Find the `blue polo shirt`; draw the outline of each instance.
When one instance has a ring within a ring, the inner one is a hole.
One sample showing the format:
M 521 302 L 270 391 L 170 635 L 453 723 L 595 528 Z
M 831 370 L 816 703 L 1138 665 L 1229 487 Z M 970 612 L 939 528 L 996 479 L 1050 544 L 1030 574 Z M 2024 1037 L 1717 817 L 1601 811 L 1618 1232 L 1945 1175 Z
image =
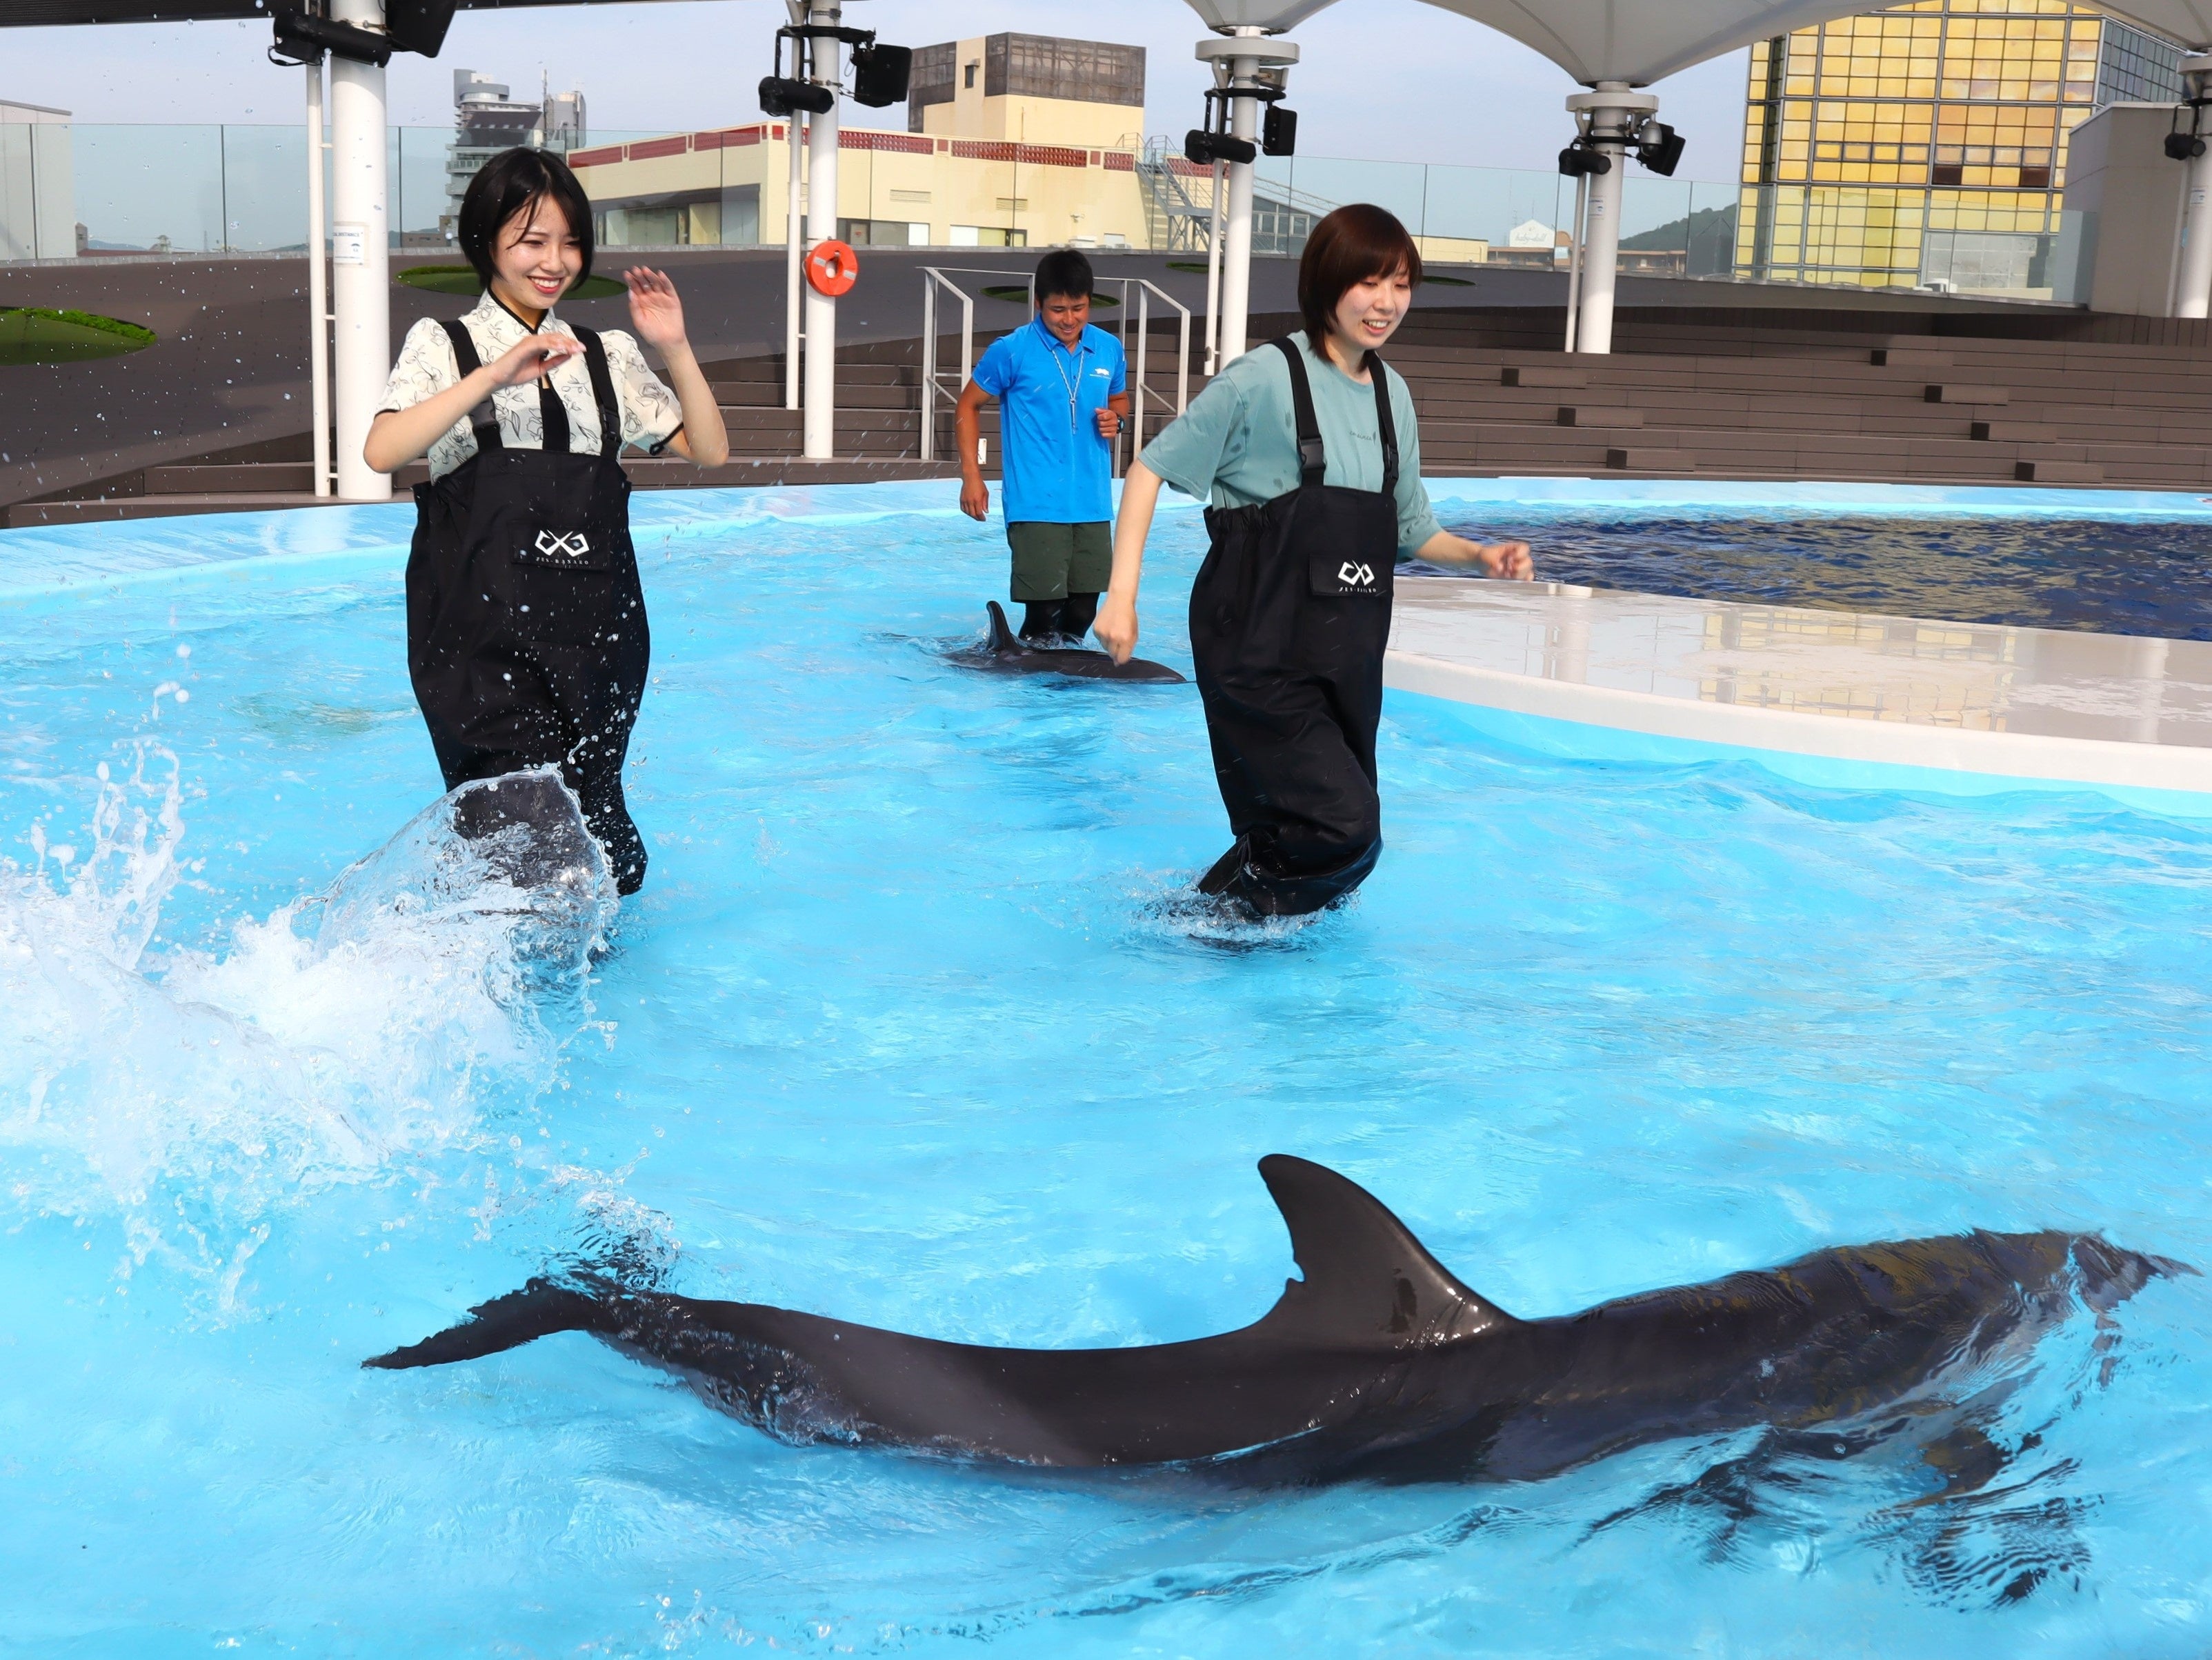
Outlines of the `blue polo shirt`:
M 1078 347 L 1072 352 L 1051 335 L 1039 318 L 991 344 L 974 369 L 975 383 L 1001 403 L 1002 506 L 1007 522 L 1093 523 L 1111 519 L 1111 447 L 1098 433 L 1095 413 L 1127 386 L 1123 350 L 1112 335 L 1087 325 Z

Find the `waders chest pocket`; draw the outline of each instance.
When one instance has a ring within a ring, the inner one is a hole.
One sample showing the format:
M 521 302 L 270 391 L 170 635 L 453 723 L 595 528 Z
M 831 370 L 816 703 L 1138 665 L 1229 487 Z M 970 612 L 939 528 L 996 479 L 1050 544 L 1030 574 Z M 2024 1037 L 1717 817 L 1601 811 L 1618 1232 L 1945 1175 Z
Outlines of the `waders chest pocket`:
M 1309 587 L 1311 593 L 1317 598 L 1370 598 L 1388 600 L 1392 595 L 1395 558 L 1388 555 L 1377 556 L 1371 550 L 1345 552 L 1340 543 L 1335 549 L 1317 545 L 1308 551 Z

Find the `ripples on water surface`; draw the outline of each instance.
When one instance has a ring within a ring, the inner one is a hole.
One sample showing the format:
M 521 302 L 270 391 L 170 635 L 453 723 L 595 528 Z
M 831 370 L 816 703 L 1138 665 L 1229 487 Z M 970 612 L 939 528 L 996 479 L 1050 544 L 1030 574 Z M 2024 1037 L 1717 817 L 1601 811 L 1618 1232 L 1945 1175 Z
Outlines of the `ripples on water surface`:
M 1465 739 L 1433 708 L 1396 707 L 1382 735 L 1390 851 L 1352 909 L 1260 939 L 1194 937 L 1178 891 L 1223 843 L 1194 692 L 966 676 L 927 647 L 975 630 L 1005 559 L 991 532 L 945 514 L 702 528 L 642 538 L 658 639 L 631 794 L 655 855 L 651 882 L 589 974 L 527 991 L 500 905 L 405 903 L 424 830 L 327 903 L 315 898 L 410 822 L 438 787 L 404 678 L 397 549 L 173 575 L 0 609 L 9 717 L 0 745 L 0 1651 L 45 1655 L 719 1653 L 736 1649 L 1094 1653 L 2198 1655 L 2207 1648 L 2208 1281 L 2159 1282 L 2120 1310 L 2119 1362 L 2103 1387 L 2086 1318 L 2046 1341 L 1988 1426 L 2007 1463 L 1981 1490 L 1946 1502 L 1909 1450 L 1675 1441 L 1531 1485 L 1226 1494 L 1166 1475 L 1080 1481 L 775 1443 L 715 1414 L 672 1381 L 575 1335 L 465 1367 L 398 1375 L 356 1370 L 554 1260 L 641 1253 L 680 1287 L 992 1344 L 1121 1344 L 1200 1336 L 1255 1317 L 1292 1267 L 1253 1161 L 1278 1148 L 1331 1162 L 1378 1193 L 1466 1280 L 1514 1311 L 1537 1316 L 1843 1243 L 1985 1226 L 2100 1228 L 2126 1244 L 2205 1263 L 2209 830 L 2059 794 L 1957 802 L 1800 789 L 1750 769 L 1565 764 Z M 1180 666 L 1197 523 L 1177 514 L 1155 556 L 1146 649 Z
M 1542 575 L 1553 580 L 1639 592 L 1990 623 L 2212 640 L 2212 523 L 1961 514 L 1918 518 L 1835 511 L 1795 520 L 1769 513 L 1613 514 L 1551 508 L 1532 512 L 1462 503 L 1441 511 L 1451 527 L 1472 537 L 1527 536 L 1539 545 Z

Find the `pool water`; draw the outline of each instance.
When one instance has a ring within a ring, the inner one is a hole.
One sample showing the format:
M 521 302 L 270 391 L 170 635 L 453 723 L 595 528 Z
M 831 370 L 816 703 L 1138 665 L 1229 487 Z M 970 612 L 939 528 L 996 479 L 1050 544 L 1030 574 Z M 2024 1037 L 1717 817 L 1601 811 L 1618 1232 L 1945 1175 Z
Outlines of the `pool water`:
M 1443 704 L 1394 701 L 1381 738 L 1389 851 L 1355 903 L 1309 924 L 1241 932 L 1198 921 L 1178 896 L 1225 842 L 1194 690 L 986 678 L 945 664 L 1004 581 L 1003 546 L 927 493 L 878 489 L 640 498 L 656 659 L 630 778 L 653 873 L 590 968 L 530 979 L 500 904 L 421 897 L 434 772 L 402 666 L 401 511 L 19 541 L 0 606 L 8 720 L 0 746 L 0 1652 L 56 1656 L 970 1652 L 1068 1655 L 2199 1655 L 2212 1645 L 2212 1280 L 2160 1280 L 2121 1308 L 2109 1377 L 2089 1318 L 2068 1323 L 2005 1385 L 1989 1432 L 2009 1457 L 1989 1484 L 1949 1500 L 1907 1450 L 1837 1457 L 1747 1435 L 1659 1444 L 1538 1483 L 1231 1492 L 1166 1471 L 1099 1480 L 776 1442 L 715 1413 L 678 1382 L 576 1335 L 450 1369 L 361 1371 L 552 1263 L 645 1262 L 678 1287 L 985 1344 L 1113 1346 L 1199 1337 L 1256 1317 L 1294 1270 L 1254 1161 L 1279 1149 L 1328 1162 L 1371 1189 L 1474 1288 L 1532 1316 L 1849 1243 L 1984 1227 L 2099 1229 L 2125 1245 L 2212 1265 L 2210 829 L 2057 791 L 1966 800 L 1811 790 L 1740 763 L 1669 767 L 1558 762 L 1469 737 Z M 1182 610 L 1200 538 L 1191 513 L 1164 514 L 1151 565 L 1143 649 L 1188 668 Z
M 2212 520 L 2191 518 L 2081 518 L 1977 513 L 1913 517 L 1907 513 L 1793 514 L 1735 511 L 1684 512 L 1657 505 L 1630 511 L 1481 503 L 1439 504 L 1448 527 L 1482 540 L 1524 536 L 1541 546 L 1543 575 L 1561 581 L 1695 598 L 1853 611 L 1976 623 L 2200 640 L 2212 639 Z

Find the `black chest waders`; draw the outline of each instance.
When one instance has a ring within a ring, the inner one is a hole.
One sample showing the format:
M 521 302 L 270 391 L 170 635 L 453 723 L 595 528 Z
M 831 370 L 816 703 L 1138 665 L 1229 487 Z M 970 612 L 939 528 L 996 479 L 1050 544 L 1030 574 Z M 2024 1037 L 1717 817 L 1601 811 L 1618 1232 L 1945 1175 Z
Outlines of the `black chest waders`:
M 1382 844 L 1375 754 L 1397 550 L 1398 448 L 1382 363 L 1369 354 L 1384 464 L 1383 488 L 1376 493 L 1323 483 L 1326 460 L 1304 363 L 1293 340 L 1273 341 L 1288 362 L 1300 458 L 1300 487 L 1262 504 L 1206 512 L 1211 546 L 1191 593 L 1190 638 L 1218 779 L 1236 842 L 1200 882 L 1200 891 L 1237 898 L 1261 915 L 1299 915 L 1322 909 L 1355 889 L 1374 868 Z
M 507 449 L 495 421 L 474 427 L 479 453 L 442 479 L 415 488 L 419 516 L 406 575 L 410 674 L 447 787 L 538 766 L 558 766 L 605 853 L 622 893 L 635 892 L 646 874 L 647 852 L 624 803 L 621 773 L 647 676 L 650 639 L 628 519 L 629 482 L 618 464 L 622 420 L 603 344 L 595 332 L 578 328 L 602 426 L 598 455 L 571 453 L 567 413 L 550 384 L 540 383 L 544 449 Z M 445 323 L 464 379 L 482 362 L 465 326 Z

